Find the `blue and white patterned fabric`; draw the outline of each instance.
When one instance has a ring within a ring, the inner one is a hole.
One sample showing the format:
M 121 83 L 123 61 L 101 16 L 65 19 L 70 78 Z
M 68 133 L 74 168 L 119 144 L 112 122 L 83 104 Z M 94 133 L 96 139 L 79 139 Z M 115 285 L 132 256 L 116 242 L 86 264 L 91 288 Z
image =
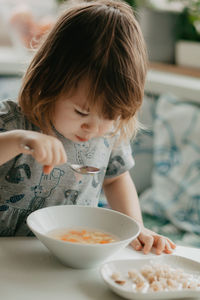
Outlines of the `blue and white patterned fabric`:
M 152 177 L 152 187 L 143 193 L 140 198 L 143 212 L 161 219 L 166 223 L 169 222 L 177 230 L 188 232 L 195 235 L 199 240 L 198 247 L 200 244 L 200 104 L 188 101 L 182 101 L 171 95 L 164 95 L 158 99 L 154 125 L 154 152 L 153 157 L 154 161 L 154 165 Z

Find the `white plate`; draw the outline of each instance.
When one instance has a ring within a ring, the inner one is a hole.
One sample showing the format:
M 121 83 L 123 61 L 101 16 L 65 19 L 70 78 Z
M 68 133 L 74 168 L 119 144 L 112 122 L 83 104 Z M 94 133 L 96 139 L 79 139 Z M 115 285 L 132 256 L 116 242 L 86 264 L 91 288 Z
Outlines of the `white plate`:
M 145 293 L 134 292 L 130 283 L 126 282 L 124 285 L 120 285 L 114 282 L 111 276 L 114 272 L 120 273 L 122 278 L 127 277 L 127 272 L 133 269 L 139 269 L 146 264 L 150 264 L 152 262 L 166 264 L 174 268 L 180 268 L 184 270 L 184 272 L 200 276 L 200 263 L 180 256 L 172 255 L 163 255 L 153 258 L 154 257 L 148 258 L 139 259 L 117 260 L 108 262 L 103 264 L 100 270 L 101 275 L 108 286 L 117 294 L 127 299 L 149 299 L 162 299 L 195 298 L 200 298 L 200 291 L 194 290 L 167 291 L 157 292 L 143 292 Z

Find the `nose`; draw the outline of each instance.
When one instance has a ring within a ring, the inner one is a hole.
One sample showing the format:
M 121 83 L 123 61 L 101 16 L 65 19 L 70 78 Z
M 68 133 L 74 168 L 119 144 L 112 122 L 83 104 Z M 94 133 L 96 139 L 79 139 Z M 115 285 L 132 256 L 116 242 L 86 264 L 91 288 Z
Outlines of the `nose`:
M 97 120 L 88 120 L 88 121 L 83 123 L 81 126 L 81 127 L 85 132 L 90 133 L 98 133 L 100 124 L 99 123 Z

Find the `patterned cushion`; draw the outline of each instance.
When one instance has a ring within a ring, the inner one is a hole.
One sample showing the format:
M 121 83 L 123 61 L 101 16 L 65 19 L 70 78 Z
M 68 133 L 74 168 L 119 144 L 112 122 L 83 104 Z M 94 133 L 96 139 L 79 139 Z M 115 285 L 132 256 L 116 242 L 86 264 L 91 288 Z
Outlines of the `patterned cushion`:
M 163 95 L 158 99 L 154 127 L 154 166 L 152 178 L 152 187 L 144 192 L 140 198 L 143 211 L 150 214 L 170 221 L 178 229 L 200 234 L 200 104 L 180 100 L 171 95 Z

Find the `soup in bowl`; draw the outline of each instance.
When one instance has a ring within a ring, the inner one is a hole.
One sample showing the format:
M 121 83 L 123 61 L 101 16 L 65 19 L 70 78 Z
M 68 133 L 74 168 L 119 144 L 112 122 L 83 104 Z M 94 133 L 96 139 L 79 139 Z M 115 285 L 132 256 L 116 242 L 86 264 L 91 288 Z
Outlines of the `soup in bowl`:
M 106 208 L 82 206 L 66 205 L 62 205 L 60 206 L 53 206 L 40 209 L 30 214 L 27 219 L 27 224 L 31 230 L 36 236 L 49 250 L 59 261 L 68 266 L 75 268 L 91 268 L 97 266 L 106 260 L 118 251 L 124 248 L 140 234 L 140 225 L 132 218 L 119 212 Z

